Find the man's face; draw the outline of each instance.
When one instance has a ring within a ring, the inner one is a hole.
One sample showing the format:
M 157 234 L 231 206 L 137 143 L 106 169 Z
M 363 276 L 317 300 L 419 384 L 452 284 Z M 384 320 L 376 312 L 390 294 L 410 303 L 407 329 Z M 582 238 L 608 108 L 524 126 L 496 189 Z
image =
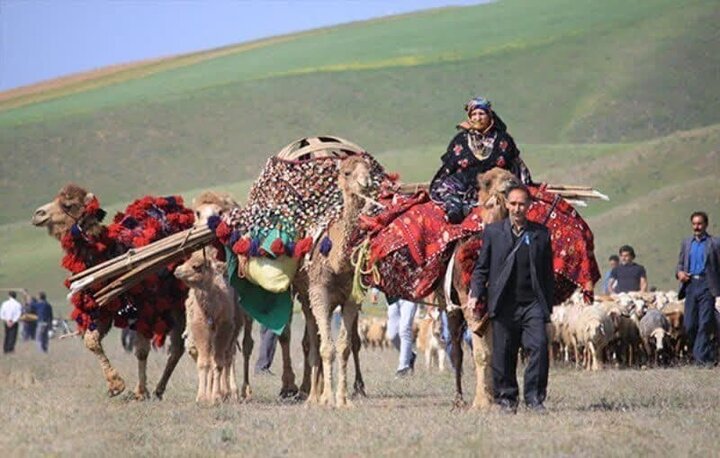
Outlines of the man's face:
M 694 235 L 699 237 L 704 234 L 707 228 L 707 224 L 702 216 L 696 216 L 692 218 L 691 224 L 693 229 Z
M 619 255 L 621 264 L 625 265 L 630 263 L 633 259 L 633 257 L 630 252 L 624 251 L 626 252 L 621 252 Z
M 521 189 L 516 189 L 511 191 L 506 200 L 506 207 L 509 213 L 509 217 L 512 223 L 516 225 L 521 225 L 525 223 L 529 200 L 527 194 Z

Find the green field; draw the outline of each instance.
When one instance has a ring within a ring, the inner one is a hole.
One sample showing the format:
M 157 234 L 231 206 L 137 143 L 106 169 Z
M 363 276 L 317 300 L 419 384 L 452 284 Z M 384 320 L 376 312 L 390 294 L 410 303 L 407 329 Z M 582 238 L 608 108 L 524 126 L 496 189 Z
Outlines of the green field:
M 66 181 L 75 181 L 91 189 L 109 209 L 119 210 L 130 200 L 146 194 L 182 193 L 187 199 L 202 188 L 230 189 L 240 199 L 267 157 L 294 138 L 331 132 L 365 146 L 389 169 L 399 171 L 406 182 L 429 179 L 470 95 L 486 94 L 509 125 L 537 181 L 593 185 L 613 198 L 583 210 L 596 234 L 597 255 L 601 262 L 622 243 L 634 244 L 654 286 L 673 288 L 672 272 L 680 237 L 688 232 L 687 216 L 693 209 L 706 209 L 714 222 L 720 215 L 720 48 L 720 8 L 712 0 L 610 0 L 602 2 L 587 0 L 507 0 L 475 7 L 442 9 L 307 32 L 129 67 L 14 97 L 0 97 L 0 190 L 3 200 L 0 216 L 0 285 L 46 289 L 57 304 L 63 301 L 59 247 L 41 231 L 27 224 L 34 208 L 49 200 Z

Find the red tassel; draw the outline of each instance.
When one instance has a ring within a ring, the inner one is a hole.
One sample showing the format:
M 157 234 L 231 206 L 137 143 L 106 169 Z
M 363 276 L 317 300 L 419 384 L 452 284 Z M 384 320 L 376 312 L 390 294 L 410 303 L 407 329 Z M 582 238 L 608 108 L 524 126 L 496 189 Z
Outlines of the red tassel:
M 280 238 L 276 238 L 272 243 L 270 247 L 271 250 L 274 255 L 279 256 L 280 256 L 285 253 L 285 248 L 283 242 Z
M 247 255 L 250 248 L 251 243 L 248 238 L 242 238 L 234 244 L 232 248 L 233 252 L 239 255 Z
M 215 233 L 221 243 L 226 244 L 229 240 L 232 230 L 223 220 L 217 227 Z
M 300 240 L 296 243 L 294 254 L 294 258 L 301 258 L 307 254 L 312 249 L 313 241 L 311 237 L 307 237 Z

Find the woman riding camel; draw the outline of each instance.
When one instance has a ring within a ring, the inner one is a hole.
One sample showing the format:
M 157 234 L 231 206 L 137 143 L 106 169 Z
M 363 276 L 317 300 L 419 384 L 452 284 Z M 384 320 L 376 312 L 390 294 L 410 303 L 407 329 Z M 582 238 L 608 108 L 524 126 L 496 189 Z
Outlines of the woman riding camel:
M 509 170 L 525 184 L 532 183 L 530 172 L 520 157 L 520 153 L 505 124 L 492 109 L 490 101 L 482 97 L 476 97 L 469 100 L 465 105 L 468 119 L 457 126 L 459 131 L 450 143 L 445 154 L 441 157 L 442 165 L 430 184 L 430 197 L 437 203 L 444 207 L 448 221 L 454 224 L 462 221 L 476 203 L 477 187 L 477 175 L 496 167 L 500 167 Z

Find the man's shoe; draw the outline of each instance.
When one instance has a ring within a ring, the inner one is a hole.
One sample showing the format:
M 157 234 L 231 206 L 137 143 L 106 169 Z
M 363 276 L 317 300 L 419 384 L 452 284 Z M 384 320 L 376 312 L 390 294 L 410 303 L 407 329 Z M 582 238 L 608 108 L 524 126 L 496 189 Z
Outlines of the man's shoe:
M 412 375 L 413 371 L 411 367 L 407 367 L 396 371 L 396 377 L 399 378 L 404 378 Z
M 527 406 L 528 410 L 536 414 L 538 414 L 542 415 L 547 414 L 547 410 L 542 402 L 536 402 L 538 403 L 528 404 Z
M 255 371 L 255 375 L 274 376 L 275 374 L 268 368 L 263 368 L 261 369 L 256 369 Z
M 418 355 L 414 352 L 413 351 L 410 361 L 410 366 L 409 366 L 412 372 L 413 371 L 414 373 L 414 366 L 417 356 Z
M 506 399 L 503 399 L 497 402 L 497 403 L 500 409 L 500 413 L 505 414 L 516 414 L 517 412 L 517 404 L 511 401 Z

